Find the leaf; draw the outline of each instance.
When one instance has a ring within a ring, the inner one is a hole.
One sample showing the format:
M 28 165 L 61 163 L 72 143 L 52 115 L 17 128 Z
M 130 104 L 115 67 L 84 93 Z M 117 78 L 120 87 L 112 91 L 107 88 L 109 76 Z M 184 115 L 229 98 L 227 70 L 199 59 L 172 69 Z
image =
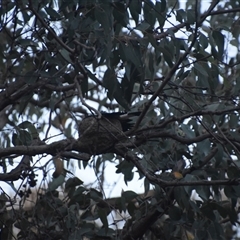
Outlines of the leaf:
M 126 191 L 122 193 L 122 197 L 125 198 L 126 202 L 129 202 L 138 197 L 138 194 L 132 191 Z
M 202 154 L 206 156 L 208 155 L 211 150 L 211 141 L 210 143 L 209 139 L 206 139 L 201 142 L 197 143 L 197 148 L 201 153 Z
M 89 77 L 97 84 L 99 84 L 99 79 L 94 75 L 96 74 L 93 74 L 90 70 L 86 68 L 85 70 L 86 70 L 88 77 Z
M 146 22 L 143 22 L 141 23 L 134 29 L 138 30 L 143 31 L 143 32 L 149 28 L 150 26 L 150 24 Z
M 30 127 L 31 125 L 32 127 L 32 123 L 28 121 L 25 121 L 21 123 L 17 126 L 20 128 L 25 129 Z
M 209 75 L 206 71 L 200 64 L 196 62 L 195 64 L 194 62 L 194 70 L 195 68 L 197 72 L 202 75 L 206 77 L 208 77 L 208 75 Z
M 129 22 L 129 20 L 128 11 L 126 11 L 125 6 L 124 4 L 119 2 L 115 2 L 113 5 L 114 9 L 113 10 L 113 15 L 114 19 L 124 27 L 128 27 L 127 26 Z
M 231 209 L 231 205 L 230 201 L 226 200 L 227 201 L 222 201 L 219 203 L 215 203 L 216 207 L 216 208 L 220 214 L 223 218 L 226 218 L 230 209 Z
M 227 172 L 228 178 L 232 179 L 237 178 L 239 178 L 240 174 L 240 170 L 235 166 L 229 166 L 229 169 L 228 167 Z
M 77 189 L 74 193 L 73 197 L 82 196 L 83 192 L 87 191 L 87 189 L 81 186 L 77 188 Z
M 132 171 L 133 167 L 134 167 L 132 163 L 127 161 L 124 161 L 122 162 L 116 166 L 117 170 L 116 169 L 116 173 L 123 173 L 124 175 L 124 179 L 126 186 L 127 184 L 127 182 L 132 180 L 134 175 Z
M 79 185 L 82 185 L 83 183 L 83 181 L 76 177 L 72 177 L 74 178 L 69 178 L 66 183 L 65 188 L 66 190 L 70 188 L 75 187 Z
M 173 65 L 173 61 L 172 63 L 173 58 L 172 55 L 167 49 L 160 47 L 160 50 L 163 54 L 164 59 L 167 63 L 169 66 L 170 67 L 174 66 Z
M 24 38 L 26 39 L 21 39 L 19 40 L 19 44 L 25 47 L 30 46 L 36 46 L 37 48 L 38 44 L 34 42 L 30 39 Z
M 139 17 L 140 13 L 141 15 L 141 6 L 142 2 L 140 1 L 130 1 L 129 8 L 129 9 L 134 21 L 135 21 L 135 25 L 137 26 L 138 25 Z
M 35 84 L 39 77 L 39 75 L 35 72 L 37 71 L 31 70 L 27 72 L 26 72 L 24 76 L 24 79 L 27 84 L 31 85 Z M 32 96 L 32 94 L 29 94 L 29 96 Z M 27 97 L 26 95 L 25 98 Z
M 36 128 L 32 123 L 28 121 L 25 121 L 21 123 L 18 125 L 19 128 L 24 129 L 28 129 L 29 133 L 30 132 L 32 139 L 37 139 L 39 136 L 38 132 Z
M 17 136 L 20 141 L 23 145 L 28 146 L 30 145 L 33 139 L 32 138 L 32 137 L 28 131 L 23 130 L 19 130 L 17 134 Z
M 201 212 L 209 219 L 213 221 L 215 221 L 216 217 L 214 213 L 214 209 L 213 209 L 211 204 L 207 203 L 208 204 L 202 205 L 204 206 L 200 208 Z
M 60 14 L 52 8 L 50 7 L 46 7 L 44 8 L 45 10 L 48 14 L 52 20 L 57 20 L 61 18 Z
M 12 138 L 12 142 L 14 146 L 18 146 L 23 144 L 22 143 L 18 137 L 19 136 L 15 133 L 13 133 Z
M 172 220 L 176 221 L 179 221 L 182 217 L 182 209 L 181 209 L 178 207 L 174 206 L 170 208 L 168 214 L 169 212 L 169 216 Z
M 97 202 L 102 199 L 103 199 L 103 194 L 95 189 L 92 188 L 90 191 L 90 198 Z
M 183 72 L 183 74 L 179 73 L 179 80 L 183 80 L 183 79 L 187 78 L 190 73 L 190 70 L 186 70 L 188 71 Z
M 188 195 L 187 193 L 184 189 L 184 187 L 176 187 L 178 188 L 174 188 L 174 196 L 179 206 L 184 209 L 189 209 L 190 205 L 189 201 L 190 197 L 189 193 Z
M 84 236 L 88 233 L 92 233 L 92 227 L 88 226 L 90 227 L 85 226 L 83 227 L 82 228 L 77 230 L 77 232 L 72 233 L 72 236 L 71 234 L 69 239 L 73 239 L 77 240 L 78 238 L 75 237 L 78 236 L 79 236 L 79 239 L 82 239 L 82 236 Z
M 195 175 L 189 174 L 188 174 L 184 177 L 183 181 L 188 182 L 197 181 L 198 179 Z M 184 186 L 184 190 L 186 191 L 189 196 L 191 196 L 192 192 L 192 190 L 195 188 L 192 186 Z
M 108 98 L 111 100 L 115 99 L 123 108 L 128 109 L 129 109 L 128 104 L 125 98 L 121 87 L 116 77 L 115 72 L 111 69 L 108 68 L 104 75 L 103 80 L 103 86 L 107 88 L 108 92 Z
M 106 209 L 100 208 L 98 210 L 98 214 L 101 221 L 105 230 L 105 233 L 107 233 L 108 229 L 108 225 L 107 214 Z
M 105 72 L 103 79 L 103 85 L 108 91 L 108 96 L 110 100 L 113 100 L 113 96 L 116 89 L 117 81 L 117 79 L 115 73 L 112 69 L 108 68 Z
M 134 217 L 136 213 L 136 210 L 138 210 L 137 206 L 136 208 L 136 203 L 132 202 L 129 202 L 127 206 L 127 210 L 130 215 L 130 216 Z
M 56 178 L 53 178 L 51 182 L 49 183 L 47 191 L 53 191 L 55 190 L 64 183 L 65 179 L 65 176 L 61 174 Z
M 107 229 L 107 233 L 104 228 L 102 228 L 97 232 L 97 236 L 100 236 L 100 239 L 111 239 L 113 235 L 114 236 L 115 235 L 115 231 L 113 229 L 109 228 Z
M 8 199 L 5 194 L 1 193 L 0 196 L 0 202 L 4 202 L 4 203 L 8 201 Z
M 193 233 L 189 232 L 190 231 L 185 230 L 186 235 L 186 239 L 189 240 L 195 240 L 195 235 L 194 237 Z
M 166 9 L 167 5 L 166 0 L 162 0 L 159 2 L 158 0 L 157 3 L 160 7 L 160 11 L 161 13 L 166 11 Z
M 120 83 L 117 83 L 117 87 L 115 92 L 114 93 L 114 97 L 115 99 L 118 103 L 120 105 L 127 111 L 129 111 L 130 110 L 129 105 L 125 98 L 124 97 L 123 92 L 122 94 L 122 90 L 119 84 Z
M 192 128 L 191 130 L 191 127 L 189 125 L 185 124 L 181 124 L 181 128 L 182 130 L 188 138 L 192 138 L 195 137 L 195 133 L 194 132 Z
M 183 175 L 179 172 L 175 172 L 177 171 L 173 172 L 174 177 L 177 179 L 182 179 L 183 177 Z
M 231 114 L 230 116 L 229 123 L 229 127 L 232 128 L 236 128 L 238 126 L 239 122 L 239 116 L 238 116 L 235 114 Z
M 85 208 L 89 207 L 90 203 L 89 191 L 85 188 L 81 186 L 79 187 L 78 187 L 76 191 L 72 194 L 68 196 L 73 196 L 70 199 L 69 203 L 67 204 L 70 206 L 76 203 L 78 203 L 80 209 L 87 209 Z
M 199 40 L 199 42 L 203 48 L 204 49 L 206 49 L 207 48 L 209 43 L 207 38 L 204 34 L 200 33 Z
M 104 3 L 102 4 L 96 5 L 95 10 L 95 16 L 96 20 L 100 23 L 104 30 L 104 35 L 106 36 L 110 35 L 111 30 L 113 26 L 112 9 L 110 4 L 106 4 Z
M 63 50 L 62 48 L 59 52 L 60 54 L 64 59 L 65 60 L 69 63 L 72 63 L 73 65 L 72 60 L 70 57 L 70 54 L 68 50 L 67 52 L 67 50 L 63 48 Z
M 81 89 L 84 96 L 85 96 L 88 91 L 88 83 L 89 85 L 88 79 L 83 79 L 81 83 Z
M 196 186 L 196 187 L 195 189 L 199 196 L 201 198 L 205 201 L 209 200 L 210 194 L 210 190 L 208 186 Z
M 143 8 L 144 20 L 149 23 L 152 28 L 155 24 L 156 20 L 155 9 L 154 9 L 155 7 L 152 1 L 148 0 L 145 0 L 144 3 Z
M 176 20 L 180 22 L 180 23 L 185 22 L 186 18 L 186 12 L 182 9 L 180 9 L 176 11 Z
M 155 9 L 156 7 L 156 16 L 159 23 L 160 28 L 163 28 L 166 20 L 167 19 L 166 14 L 166 1 L 164 0 L 160 1 L 162 2 L 156 1 Z
M 125 58 L 127 61 L 131 61 L 140 72 L 142 72 L 142 68 L 143 66 L 141 58 L 140 47 L 139 45 L 133 42 L 132 42 L 127 45 L 125 44 L 121 44 L 120 47 L 120 51 L 124 54 Z
M 190 9 L 186 11 L 187 15 L 187 21 L 190 25 L 195 23 L 196 19 L 195 18 L 195 10 L 191 9 Z
M 227 197 L 233 199 L 235 199 L 239 197 L 233 186 L 225 186 L 224 188 L 224 192 Z
M 218 48 L 218 54 L 219 58 L 222 58 L 224 50 L 224 40 L 225 38 L 223 34 L 219 31 L 214 30 L 212 33 L 212 36 L 216 43 Z
M 211 104 L 210 104 L 204 107 L 205 110 L 214 112 L 215 111 L 219 108 L 220 104 L 221 103 L 213 103 Z
M 150 183 L 148 179 L 146 178 L 144 178 L 144 193 L 147 194 L 149 192 L 150 188 Z

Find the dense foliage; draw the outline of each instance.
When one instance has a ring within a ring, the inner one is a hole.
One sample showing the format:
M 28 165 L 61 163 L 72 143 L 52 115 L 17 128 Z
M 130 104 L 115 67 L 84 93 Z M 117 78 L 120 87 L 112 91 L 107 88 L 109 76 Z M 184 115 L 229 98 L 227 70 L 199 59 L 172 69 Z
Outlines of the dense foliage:
M 240 2 L 232 0 L 226 1 L 215 0 L 211 1 L 191 0 L 182 1 L 150 0 L 41 0 L 2 0 L 0 11 L 1 24 L 0 39 L 0 145 L 1 169 L 0 180 L 11 187 L 13 194 L 1 187 L 0 210 L 1 239 L 187 239 L 238 239 L 236 228 L 238 222 L 240 187 L 240 142 L 239 111 L 240 77 L 239 64 Z M 106 198 L 104 180 L 106 175 L 111 175 L 114 180 L 120 175 L 124 176 L 125 185 L 133 181 L 134 175 L 144 182 L 144 193 L 125 191 L 117 198 Z M 141 112 L 139 116 L 132 117 L 133 128 L 123 133 L 120 126 L 101 117 L 101 111 Z M 74 168 L 82 168 L 94 166 L 96 185 L 88 186 L 75 173 Z M 92 115 L 92 124 L 85 126 L 80 123 L 86 113 Z M 115 164 L 116 173 L 104 171 L 108 163 Z M 33 200 L 31 206 L 25 207 L 29 198 Z M 54 173 L 50 175 L 50 170 L 54 165 Z M 13 234 L 17 228 L 19 234 Z

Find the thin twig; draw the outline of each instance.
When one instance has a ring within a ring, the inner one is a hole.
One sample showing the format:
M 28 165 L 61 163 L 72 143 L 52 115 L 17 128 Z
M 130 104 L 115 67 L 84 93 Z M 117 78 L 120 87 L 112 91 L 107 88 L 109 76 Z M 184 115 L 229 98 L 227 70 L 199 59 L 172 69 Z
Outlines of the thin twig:
M 78 91 L 78 95 L 81 101 L 83 106 L 87 107 L 88 109 L 94 111 L 92 112 L 96 113 L 98 119 L 99 117 L 99 120 L 102 116 L 102 115 L 99 111 L 92 107 L 88 104 L 85 101 L 83 97 L 81 88 L 76 76 L 74 80 L 75 86 L 76 86 Z

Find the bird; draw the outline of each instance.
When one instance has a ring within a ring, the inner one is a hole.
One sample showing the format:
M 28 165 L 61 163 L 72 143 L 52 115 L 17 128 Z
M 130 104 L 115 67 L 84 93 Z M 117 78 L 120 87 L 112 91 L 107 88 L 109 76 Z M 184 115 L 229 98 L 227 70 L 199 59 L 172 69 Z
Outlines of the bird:
M 141 112 L 137 111 L 139 112 L 115 112 L 109 113 L 103 112 L 101 113 L 103 118 L 105 118 L 109 120 L 118 120 L 120 122 L 121 126 L 123 132 L 125 132 L 129 130 L 133 127 L 132 117 L 137 116 L 139 116 Z
M 78 126 L 79 138 L 78 140 L 81 147 L 85 149 L 85 152 L 92 154 L 97 154 L 109 152 L 113 147 L 115 143 L 125 138 L 129 138 L 123 133 L 129 130 L 133 127 L 132 117 L 140 115 L 140 112 L 113 112 L 111 113 L 101 112 L 101 115 L 100 119 L 97 115 L 89 115 L 82 119 Z

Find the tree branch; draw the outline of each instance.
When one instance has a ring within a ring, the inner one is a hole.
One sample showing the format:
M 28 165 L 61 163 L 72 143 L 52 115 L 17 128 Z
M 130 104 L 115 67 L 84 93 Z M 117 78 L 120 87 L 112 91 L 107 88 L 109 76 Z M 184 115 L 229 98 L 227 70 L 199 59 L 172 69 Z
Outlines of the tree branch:
M 41 23 L 49 32 L 56 41 L 57 42 L 65 49 L 69 52 L 73 54 L 74 54 L 75 50 L 76 49 L 72 49 L 65 44 L 55 33 L 52 28 L 47 25 L 47 24 L 38 13 L 34 8 L 32 5 L 32 4 L 31 0 L 29 2 L 29 10 L 32 11 L 32 12 L 37 18 Z
M 150 183 L 159 185 L 160 187 L 164 188 L 168 187 L 187 186 L 203 186 L 224 185 L 239 185 L 240 181 L 240 178 L 236 179 L 232 179 L 214 180 L 212 181 L 208 180 L 190 181 L 192 182 L 186 181 L 185 182 L 184 178 L 179 180 L 178 179 L 174 179 L 171 181 L 162 180 L 160 175 L 157 175 L 147 170 L 141 163 L 141 159 L 135 155 L 130 152 L 127 152 L 122 149 L 115 148 L 115 152 L 119 155 L 126 159 L 128 161 L 130 161 L 137 167 L 138 171 L 146 177 Z
M 79 144 L 77 140 L 73 139 L 65 139 L 67 140 L 62 140 L 49 144 L 40 145 L 36 146 L 19 146 L 4 148 L 0 149 L 0 157 L 10 156 L 14 154 L 21 155 L 25 155 L 34 156 L 40 154 L 45 154 L 43 153 L 54 155 L 63 153 L 63 155 L 65 151 L 70 151 L 74 150 L 80 152 L 84 152 L 85 149 Z M 84 161 L 85 160 L 87 158 L 83 157 Z M 82 156 L 85 156 L 85 152 L 84 155 Z
M 47 145 L 47 144 L 40 145 L 36 146 L 21 146 L 11 147 L 3 149 L 0 150 L 0 157 L 9 156 L 13 155 L 14 154 L 21 155 L 25 155 L 17 166 L 12 170 L 8 173 L 0 173 L 0 181 L 15 181 L 21 178 L 23 171 L 28 170 L 30 167 L 30 161 L 31 157 L 30 156 L 46 153 L 53 155 L 53 156 L 58 155 L 59 157 L 68 158 L 72 158 L 80 160 L 87 161 L 89 160 L 91 155 L 90 155 L 86 153 L 79 153 L 79 154 L 72 152 L 67 152 L 73 150 L 79 151 L 79 146 L 76 140 L 71 139 L 73 140 L 64 140 Z M 64 151 L 67 150 L 69 151 Z
M 184 170 L 183 172 L 183 176 L 185 176 L 189 173 L 190 173 L 195 170 L 200 169 L 206 165 L 215 155 L 218 151 L 218 148 L 216 147 L 214 148 L 210 151 L 210 152 L 203 160 L 199 165 L 195 167 L 195 166 L 189 168 Z

